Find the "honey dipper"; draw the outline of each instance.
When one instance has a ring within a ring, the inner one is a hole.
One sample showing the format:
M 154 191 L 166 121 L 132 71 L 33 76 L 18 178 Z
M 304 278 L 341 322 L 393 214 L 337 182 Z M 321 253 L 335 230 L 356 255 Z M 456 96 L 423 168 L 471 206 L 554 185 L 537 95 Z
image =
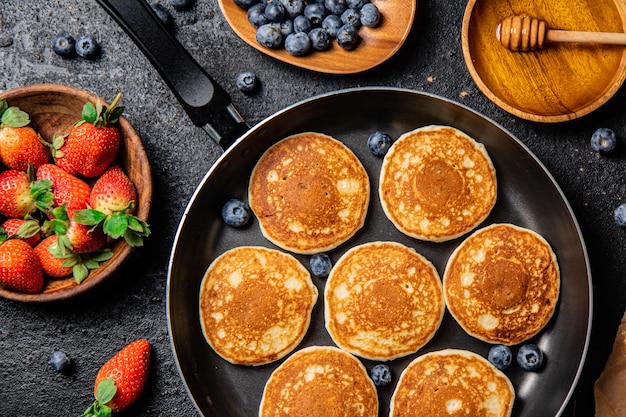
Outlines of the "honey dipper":
M 512 16 L 505 19 L 497 26 L 496 35 L 501 44 L 512 51 L 531 51 L 543 48 L 545 41 L 556 42 L 567 42 L 590 43 L 622 45 L 626 45 L 626 33 L 593 32 L 585 31 L 576 31 L 556 30 L 548 28 L 545 21 L 527 16 Z

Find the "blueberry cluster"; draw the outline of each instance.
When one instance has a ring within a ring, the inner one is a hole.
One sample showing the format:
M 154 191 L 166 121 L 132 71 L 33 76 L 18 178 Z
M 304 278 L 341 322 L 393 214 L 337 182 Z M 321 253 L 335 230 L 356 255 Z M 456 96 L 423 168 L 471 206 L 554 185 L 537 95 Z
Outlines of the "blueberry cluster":
M 378 8 L 367 0 L 232 0 L 240 7 L 247 11 L 247 19 L 256 29 L 256 40 L 263 46 L 274 49 L 284 47 L 292 56 L 302 56 L 313 50 L 322 51 L 329 49 L 333 38 L 342 49 L 351 50 L 357 47 L 360 39 L 358 31 L 362 26 L 373 27 L 379 23 L 381 17 Z
M 89 60 L 97 58 L 100 51 L 100 46 L 96 39 L 89 35 L 80 36 L 77 41 L 71 35 L 64 33 L 56 36 L 53 41 L 53 51 L 60 56 L 64 58 L 70 58 L 76 55 Z
M 543 351 L 535 344 L 528 343 L 519 347 L 516 357 L 517 364 L 525 371 L 535 371 L 539 369 L 543 363 L 544 357 Z M 488 360 L 496 367 L 501 370 L 507 369 L 511 364 L 513 360 L 513 354 L 509 346 L 503 345 L 495 345 L 490 348 L 488 355 Z

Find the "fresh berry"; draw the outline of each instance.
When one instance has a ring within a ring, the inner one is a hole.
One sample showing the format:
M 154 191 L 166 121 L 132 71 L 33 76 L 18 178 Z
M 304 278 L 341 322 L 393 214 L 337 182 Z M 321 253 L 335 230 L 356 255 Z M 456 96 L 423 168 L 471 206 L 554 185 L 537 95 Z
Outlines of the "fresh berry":
M 245 93 L 252 93 L 256 91 L 258 87 L 258 80 L 255 74 L 249 71 L 246 71 L 239 74 L 236 80 L 236 85 L 239 90 Z
M 70 373 L 73 368 L 73 362 L 64 352 L 58 351 L 54 351 L 52 354 L 48 362 L 53 368 L 56 372 L 65 373 L 65 374 Z
M 346 0 L 346 7 L 358 10 L 360 10 L 366 3 L 367 5 L 366 0 Z
M 76 42 L 75 47 L 76 53 L 81 57 L 90 60 L 96 59 L 100 52 L 100 46 L 96 39 L 89 35 L 80 36 Z
M 270 23 L 265 15 L 265 4 L 261 3 L 257 3 L 250 7 L 247 11 L 247 19 L 255 28 L 259 28 L 265 24 Z
M 64 33 L 56 36 L 53 41 L 53 51 L 58 55 L 64 58 L 68 58 L 72 57 L 76 55 L 76 51 L 75 47 L 76 43 L 75 39 L 71 35 Z
M 0 100 L 0 160 L 7 168 L 26 171 L 31 163 L 36 167 L 44 163 L 48 162 L 49 158 L 48 146 L 45 145 L 43 140 L 35 130 L 30 126 L 30 119 L 28 114 L 17 107 L 13 106 L 9 106 L 5 100 Z
M 67 250 L 77 254 L 81 254 L 95 252 L 102 248 L 107 243 L 107 238 L 102 229 L 79 223 L 72 218 L 76 212 L 72 210 L 67 210 L 65 206 L 61 206 L 53 209 L 50 213 L 52 218 L 44 222 L 42 226 L 43 232 L 47 235 L 56 234 L 58 237 L 58 244 L 63 252 Z
M 304 0 L 280 0 L 283 5 L 284 5 L 286 13 L 289 18 L 293 19 L 297 16 L 303 14 L 305 4 Z
M 614 219 L 616 223 L 619 227 L 626 227 L 626 203 L 624 203 L 620 205 L 614 210 Z
M 285 20 L 279 23 L 279 29 L 283 37 L 284 38 L 290 34 L 294 32 L 293 20 Z
M 326 16 L 326 9 L 322 3 L 308 3 L 304 10 L 304 16 L 307 17 L 314 26 L 320 25 L 323 20 Z
M 17 218 L 22 219 L 38 210 L 47 211 L 52 203 L 52 194 L 50 191 L 51 182 L 47 181 L 41 181 L 31 182 L 27 173 L 19 170 L 7 170 L 0 173 L 0 213 L 8 218 Z
M 81 417 L 91 417 L 110 416 L 111 412 L 120 412 L 131 406 L 141 395 L 145 388 L 148 379 L 150 362 L 150 343 L 144 339 L 140 339 L 127 345 L 106 362 L 97 373 L 94 388 L 95 401 L 85 412 Z
M 488 355 L 488 360 L 497 368 L 501 370 L 507 369 L 511 365 L 513 356 L 511 350 L 508 346 L 504 345 L 495 345 L 490 348 Z
M 337 31 L 336 39 L 339 46 L 346 50 L 351 50 L 355 48 L 358 44 L 360 39 L 358 33 L 357 29 L 352 24 L 346 24 Z
M 311 47 L 311 42 L 309 37 L 307 33 L 303 32 L 294 32 L 288 36 L 285 40 L 285 48 L 290 55 L 296 56 L 300 56 L 304 55 L 308 53 Z
M 374 27 L 379 23 L 380 19 L 380 13 L 378 8 L 374 4 L 370 3 L 365 3 L 360 9 L 360 21 L 363 26 L 368 27 Z
M 383 386 L 387 385 L 391 382 L 392 378 L 392 374 L 391 370 L 389 366 L 385 364 L 378 364 L 371 368 L 370 375 L 373 382 L 376 386 Z
M 34 249 L 35 254 L 39 260 L 42 266 L 44 274 L 45 274 L 51 277 L 59 278 L 71 275 L 73 271 L 73 265 L 66 264 L 66 260 L 74 255 L 68 250 L 66 251 L 60 248 L 58 244 L 58 237 L 55 235 L 51 235 L 42 240 Z
M 173 7 L 177 9 L 186 9 L 192 6 L 193 2 L 193 0 L 168 0 L 169 4 Z
M 359 11 L 358 10 L 349 8 L 350 9 L 347 9 L 342 13 L 340 17 L 344 25 L 350 24 L 356 28 L 357 30 L 361 25 L 361 16 Z
M 282 35 L 278 26 L 274 24 L 267 23 L 262 25 L 257 29 L 256 34 L 256 39 L 258 43 L 265 47 L 273 49 L 277 48 L 281 46 L 283 40 Z
M 324 19 L 322 23 L 322 28 L 331 36 L 329 37 L 335 38 L 339 29 L 343 26 L 343 22 L 341 20 L 339 16 L 332 14 L 334 15 L 329 15 Z
M 22 239 L 32 247 L 35 247 L 41 239 L 40 226 L 38 221 L 31 219 L 28 220 L 24 219 L 7 219 L 2 224 L 0 231 L 3 229 L 6 236 L 10 238 L 15 238 Z
M 542 351 L 537 345 L 533 344 L 527 344 L 520 346 L 517 355 L 517 362 L 521 368 L 527 371 L 534 371 L 538 369 L 543 363 L 544 355 Z
M 123 107 L 116 107 L 122 95 L 118 94 L 114 101 L 109 107 L 105 106 L 98 100 L 95 106 L 89 102 L 84 105 L 82 113 L 82 120 L 77 123 L 66 137 L 58 137 L 53 140 L 54 151 L 53 155 L 58 166 L 73 175 L 80 175 L 86 177 L 95 177 L 101 175 L 111 164 L 118 152 L 121 141 L 120 133 L 116 125 L 123 111 Z
M 233 198 L 226 202 L 222 209 L 221 214 L 223 221 L 228 225 L 234 227 L 241 227 L 247 224 L 250 219 L 250 210 L 244 201 L 239 199 Z
M 0 244 L 0 284 L 10 289 L 25 293 L 38 293 L 43 289 L 44 283 L 43 271 L 38 259 L 34 253 L 33 248 L 24 241 L 17 239 L 8 239 Z
M 321 253 L 319 254 L 315 254 L 310 257 L 309 262 L 312 274 L 317 277 L 324 278 L 328 276 L 330 272 L 332 267 L 332 263 L 330 258 L 327 254 Z
M 312 24 L 310 20 L 303 15 L 300 15 L 293 19 L 293 23 L 294 33 L 301 32 L 308 33 L 312 28 Z
M 265 8 L 264 12 L 265 16 L 269 22 L 273 22 L 277 23 L 282 21 L 285 17 L 286 13 L 284 6 L 281 2 L 273 1 L 272 2 L 268 2 Z
M 309 37 L 311 42 L 311 47 L 316 50 L 321 51 L 325 50 L 329 48 L 331 39 L 329 34 L 322 28 L 313 28 L 309 33 Z
M 591 146 L 594 151 L 603 153 L 608 154 L 612 152 L 616 149 L 617 145 L 617 138 L 615 133 L 612 129 L 606 128 L 599 128 L 592 134 L 591 141 Z
M 57 206 L 65 205 L 70 210 L 77 210 L 86 208 L 89 201 L 91 191 L 91 187 L 85 182 L 56 165 L 52 164 L 43 164 L 37 171 L 37 180 L 49 180 L 52 184 L 51 189 L 53 196 L 54 205 Z
M 330 13 L 334 15 L 340 16 L 347 8 L 346 0 L 324 0 L 324 5 L 326 9 Z
M 253 5 L 258 2 L 256 1 L 258 0 L 234 0 L 234 3 L 241 8 L 245 10 L 247 10 Z
M 386 154 L 392 143 L 392 138 L 386 132 L 377 131 L 370 135 L 367 142 L 369 150 L 373 154 L 377 156 L 383 156 Z

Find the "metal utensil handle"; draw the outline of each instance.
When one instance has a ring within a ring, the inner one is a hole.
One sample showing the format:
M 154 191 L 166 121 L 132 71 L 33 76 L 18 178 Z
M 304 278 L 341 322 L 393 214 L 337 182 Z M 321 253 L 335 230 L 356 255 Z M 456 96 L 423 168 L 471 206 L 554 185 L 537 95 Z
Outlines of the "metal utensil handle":
M 234 135 L 238 135 L 248 128 L 244 121 L 231 103 L 231 98 L 207 73 L 168 30 L 145 0 L 96 0 L 126 32 L 149 60 L 167 84 L 195 125 L 201 127 L 224 148 L 230 145 L 232 137 L 225 141 L 222 136 L 211 123 L 226 112 L 237 128 Z

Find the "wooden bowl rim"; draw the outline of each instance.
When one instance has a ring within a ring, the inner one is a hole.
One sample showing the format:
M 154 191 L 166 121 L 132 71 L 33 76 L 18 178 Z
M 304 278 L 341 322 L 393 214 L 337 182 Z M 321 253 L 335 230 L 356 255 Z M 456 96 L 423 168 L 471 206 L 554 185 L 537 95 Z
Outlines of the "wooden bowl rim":
M 127 261 L 134 249 L 123 241 L 117 241 L 114 246 L 115 256 L 100 267 L 98 275 L 92 276 L 94 271 L 90 271 L 90 275 L 81 283 L 70 288 L 48 293 L 25 294 L 0 287 L 0 297 L 21 302 L 47 302 L 65 300 L 87 292 L 100 284 L 115 273 L 121 265 Z M 126 138 L 123 142 L 130 141 L 133 145 L 136 154 L 140 156 L 141 162 L 141 174 L 145 181 L 143 192 L 144 201 L 137 209 L 135 216 L 144 221 L 148 220 L 152 202 L 152 176 L 149 161 L 140 137 L 126 117 L 122 116 L 119 121 L 119 126 Z M 98 99 L 103 103 L 108 104 L 105 100 L 94 93 L 77 87 L 60 84 L 45 83 L 17 87 L 0 93 L 0 99 L 6 99 L 11 105 L 11 100 L 26 95 L 38 95 L 52 92 L 75 96 L 84 102 L 90 101 L 95 104 Z M 71 277 L 63 279 L 74 279 Z

